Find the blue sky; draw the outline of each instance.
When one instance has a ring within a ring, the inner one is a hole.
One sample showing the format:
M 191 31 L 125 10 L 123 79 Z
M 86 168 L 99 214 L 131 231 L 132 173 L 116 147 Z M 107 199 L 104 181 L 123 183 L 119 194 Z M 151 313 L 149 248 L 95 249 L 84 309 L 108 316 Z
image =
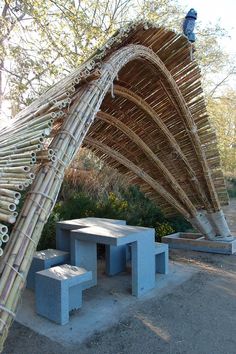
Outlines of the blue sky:
M 222 41 L 222 46 L 232 55 L 236 55 L 236 0 L 191 0 L 179 0 L 179 3 L 185 6 L 187 11 L 188 10 L 193 7 L 198 13 L 198 18 L 201 22 L 206 23 L 215 23 L 219 20 L 222 27 L 226 29 L 228 33 L 231 37 L 230 39 L 226 38 Z

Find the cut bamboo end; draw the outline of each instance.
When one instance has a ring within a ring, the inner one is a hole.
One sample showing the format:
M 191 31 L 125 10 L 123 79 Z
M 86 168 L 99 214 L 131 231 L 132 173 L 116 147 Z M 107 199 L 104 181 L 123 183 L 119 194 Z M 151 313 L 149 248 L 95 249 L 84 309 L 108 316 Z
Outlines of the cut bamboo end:
M 31 179 L 35 179 L 35 174 L 33 173 L 29 173 L 28 175 L 27 173 L 27 178 Z
M 53 149 L 48 149 L 48 156 L 52 156 L 54 153 Z
M 0 224 L 0 235 L 4 235 L 7 234 L 8 230 L 8 227 L 2 224 Z
M 7 234 L 3 234 L 5 235 L 0 235 L 0 239 L 2 242 L 3 243 L 7 243 L 9 240 L 9 235 Z
M 6 167 L 2 168 L 2 172 L 3 171 L 7 173 L 15 173 L 30 172 L 30 167 L 28 166 L 23 166 L 19 167 Z
M 16 190 L 23 191 L 24 189 L 24 188 L 23 184 L 19 183 L 21 184 L 4 183 L 0 183 L 0 188 L 6 189 L 4 188 L 6 188 L 10 190 Z
M 18 192 L 3 188 L 0 188 L 0 196 L 4 196 L 9 197 L 16 199 L 20 199 L 21 198 L 21 194 Z
M 0 206 L 3 210 L 4 209 L 11 211 L 15 211 L 16 209 L 16 205 L 14 203 L 10 203 L 1 199 L 0 202 Z

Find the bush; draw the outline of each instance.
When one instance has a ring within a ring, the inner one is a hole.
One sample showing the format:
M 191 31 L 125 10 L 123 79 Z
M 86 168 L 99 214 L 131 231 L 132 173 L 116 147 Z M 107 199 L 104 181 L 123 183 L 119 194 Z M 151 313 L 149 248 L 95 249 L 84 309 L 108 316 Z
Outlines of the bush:
M 226 180 L 227 190 L 230 198 L 236 198 L 236 178 L 232 177 Z
M 39 250 L 51 248 L 55 248 L 56 246 L 55 236 L 56 232 L 56 221 L 57 223 L 60 219 L 59 214 L 54 210 L 49 217 L 48 221 L 47 222 L 44 227 L 40 240 L 37 247 L 38 251 Z
M 48 221 L 43 230 L 42 236 L 37 249 L 55 248 L 55 242 L 56 222 L 63 220 L 76 219 L 86 217 L 99 217 L 117 219 L 122 219 L 126 220 L 128 225 L 134 225 L 155 228 L 157 241 L 160 241 L 162 237 L 168 234 L 179 231 L 184 231 L 192 227 L 181 216 L 170 219 L 165 218 L 156 204 L 151 201 L 135 186 L 130 186 L 128 189 L 122 190 L 118 193 L 111 192 L 102 199 L 93 197 L 83 192 L 78 192 L 68 194 L 68 199 L 57 202 L 52 213 L 49 218 Z

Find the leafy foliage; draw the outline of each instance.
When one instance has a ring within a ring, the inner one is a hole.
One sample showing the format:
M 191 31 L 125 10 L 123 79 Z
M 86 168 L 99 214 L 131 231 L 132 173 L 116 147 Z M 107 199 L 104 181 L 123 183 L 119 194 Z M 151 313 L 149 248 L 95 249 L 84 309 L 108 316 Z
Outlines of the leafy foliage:
M 140 1 L 134 0 L 103 0 L 99 1 L 89 0 L 78 1 L 74 0 L 47 0 L 43 1 L 29 0 L 0 0 L 0 8 L 1 12 L 0 21 L 1 28 L 0 43 L 0 110 L 3 99 L 10 103 L 12 116 L 29 103 L 46 89 L 80 64 L 86 58 L 90 56 L 96 48 L 100 47 L 120 26 L 134 18 L 155 21 L 159 24 L 182 32 L 182 23 L 186 10 L 182 8 L 178 1 L 172 0 L 144 0 Z M 207 82 L 214 81 L 214 76 L 209 77 L 209 73 L 218 71 L 229 65 L 229 59 L 220 47 L 219 39 L 226 34 L 219 24 L 206 26 L 197 21 L 197 49 L 196 54 Z
M 236 176 L 236 92 L 229 91 L 216 99 L 210 99 L 208 105 L 208 109 L 211 116 L 211 119 L 216 131 L 218 139 L 218 145 L 220 152 L 222 162 L 222 166 L 225 173 L 230 176 Z
M 141 191 L 135 186 L 129 186 L 126 191 L 121 192 L 120 196 L 110 191 L 109 196 L 103 196 L 103 199 L 92 197 L 87 193 L 79 192 L 69 196 L 66 200 L 57 202 L 57 203 L 44 228 L 38 248 L 39 249 L 53 248 L 55 245 L 56 222 L 62 220 L 76 219 L 86 217 L 98 217 L 116 219 L 125 219 L 129 225 L 133 225 L 151 227 L 155 228 L 157 240 L 161 240 L 161 237 L 175 231 L 183 231 L 191 227 L 181 216 L 173 219 L 166 219 L 162 214 L 159 208 L 154 203 L 147 199 Z
M 236 198 L 236 178 L 230 177 L 226 179 L 227 188 L 229 196 L 229 197 L 234 198 Z

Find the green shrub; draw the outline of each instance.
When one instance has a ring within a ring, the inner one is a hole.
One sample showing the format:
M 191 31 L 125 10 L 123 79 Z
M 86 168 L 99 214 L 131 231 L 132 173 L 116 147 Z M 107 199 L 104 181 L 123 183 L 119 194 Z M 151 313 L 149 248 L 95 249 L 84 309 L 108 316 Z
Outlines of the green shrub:
M 162 237 L 172 233 L 175 231 L 172 227 L 168 222 L 163 222 L 165 223 L 157 223 L 157 225 L 155 229 L 156 231 L 156 237 L 160 242 Z
M 178 231 L 184 231 L 192 227 L 181 216 L 169 219 L 165 218 L 156 204 L 148 199 L 136 186 L 131 186 L 125 190 L 122 190 L 117 193 L 111 192 L 102 198 L 91 196 L 83 192 L 68 193 L 67 199 L 57 202 L 52 213 L 49 218 L 47 223 L 44 228 L 38 249 L 55 248 L 55 241 L 56 221 L 75 219 L 86 217 L 99 217 L 117 219 L 122 219 L 126 220 L 128 225 L 133 225 L 156 228 L 156 239 L 160 241 L 162 236 Z
M 232 177 L 231 178 L 227 178 L 226 182 L 227 188 L 228 193 L 230 198 L 236 198 L 236 178 Z
M 40 250 L 50 248 L 55 248 L 56 244 L 55 245 L 56 224 L 60 219 L 59 214 L 54 210 L 49 217 L 49 218 L 43 229 L 43 230 L 37 249 Z

